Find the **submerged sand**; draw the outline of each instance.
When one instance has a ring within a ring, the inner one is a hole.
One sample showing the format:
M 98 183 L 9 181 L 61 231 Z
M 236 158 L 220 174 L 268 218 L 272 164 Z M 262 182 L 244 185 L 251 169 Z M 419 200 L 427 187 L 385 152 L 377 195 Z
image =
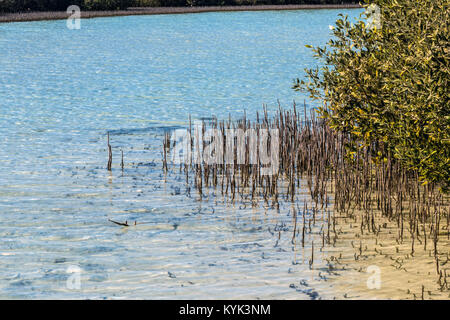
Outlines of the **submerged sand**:
M 331 294 L 320 295 L 326 299 L 375 299 L 414 300 L 418 299 L 431 300 L 450 300 L 450 257 L 450 237 L 446 225 L 441 227 L 437 248 L 437 259 L 435 259 L 433 240 L 423 235 L 414 241 L 414 246 L 406 223 L 402 241 L 399 235 L 400 231 L 396 221 L 391 220 L 377 212 L 375 217 L 379 232 L 375 234 L 361 228 L 362 212 L 355 211 L 351 214 L 336 214 L 336 231 L 337 237 L 335 243 L 328 245 L 321 250 L 325 252 L 323 264 L 314 267 L 317 278 L 322 280 L 322 291 Z M 430 230 L 428 225 L 426 232 L 428 237 Z M 335 237 L 332 232 L 331 238 Z
M 298 209 L 297 223 L 292 216 L 292 224 L 279 232 L 274 232 L 274 236 L 281 242 L 292 242 L 293 270 L 297 264 L 310 265 L 310 269 L 302 273 L 297 282 L 290 285 L 292 289 L 308 295 L 311 299 L 340 300 L 350 299 L 363 300 L 450 300 L 450 235 L 445 222 L 441 223 L 437 247 L 437 260 L 435 257 L 433 240 L 430 236 L 431 224 L 425 224 L 426 240 L 422 229 L 419 238 L 414 239 L 414 247 L 409 231 L 409 225 L 405 217 L 403 235 L 396 219 L 390 219 L 378 211 L 374 211 L 374 218 L 377 232 L 368 232 L 365 226 L 361 227 L 366 212 L 355 207 L 347 213 L 335 213 L 332 203 L 326 208 L 319 208 L 313 218 L 310 212 L 314 205 L 308 192 L 301 192 L 290 210 Z M 309 213 L 304 219 L 302 210 L 294 204 L 304 203 L 308 205 Z M 333 222 L 328 226 L 328 212 L 332 218 Z M 306 230 L 302 241 L 302 229 L 304 225 Z M 251 202 L 244 198 L 243 202 L 251 206 Z M 288 205 L 281 210 L 286 212 Z M 439 273 L 446 276 L 440 279 Z M 293 238 L 293 230 L 297 236 Z

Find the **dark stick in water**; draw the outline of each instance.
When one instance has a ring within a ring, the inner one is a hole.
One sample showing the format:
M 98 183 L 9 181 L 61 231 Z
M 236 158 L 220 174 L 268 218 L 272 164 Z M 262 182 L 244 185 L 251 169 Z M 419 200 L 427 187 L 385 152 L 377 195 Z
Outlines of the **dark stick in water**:
M 107 134 L 107 142 L 109 155 L 108 159 L 107 170 L 110 171 L 111 171 L 112 161 L 112 148 L 111 148 L 109 136 L 109 131 Z

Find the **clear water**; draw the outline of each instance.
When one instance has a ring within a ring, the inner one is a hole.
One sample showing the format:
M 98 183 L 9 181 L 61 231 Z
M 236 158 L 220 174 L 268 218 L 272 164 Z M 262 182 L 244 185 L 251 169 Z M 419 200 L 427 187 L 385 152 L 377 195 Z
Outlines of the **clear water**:
M 244 12 L 102 18 L 82 21 L 81 30 L 67 30 L 65 21 L 35 22 L 0 24 L 0 298 L 176 298 L 273 298 L 306 299 L 311 297 L 289 286 L 302 280 L 315 281 L 301 252 L 295 252 L 288 235 L 272 235 L 275 225 L 291 225 L 292 218 L 288 207 L 282 207 L 280 212 L 226 204 L 217 197 L 204 202 L 185 194 L 183 181 L 175 172 L 164 178 L 161 168 L 161 142 L 164 131 L 185 125 L 190 113 L 193 119 L 215 115 L 221 118 L 241 116 L 245 110 L 250 117 L 266 103 L 274 111 L 278 98 L 282 106 L 289 107 L 294 99 L 301 104 L 306 97 L 291 89 L 293 79 L 303 75 L 303 68 L 315 66 L 311 51 L 303 45 L 323 45 L 330 36 L 329 27 L 341 12 L 356 17 L 361 10 L 307 10 L 303 11 Z M 105 169 L 107 160 L 106 134 L 109 130 L 114 157 L 112 174 Z M 137 221 L 141 224 L 126 229 L 113 224 L 107 219 Z M 80 287 L 67 285 L 67 281 L 80 275 Z M 120 150 L 124 151 L 125 171 L 120 170 Z M 74 267 L 80 268 L 81 274 L 67 272 Z

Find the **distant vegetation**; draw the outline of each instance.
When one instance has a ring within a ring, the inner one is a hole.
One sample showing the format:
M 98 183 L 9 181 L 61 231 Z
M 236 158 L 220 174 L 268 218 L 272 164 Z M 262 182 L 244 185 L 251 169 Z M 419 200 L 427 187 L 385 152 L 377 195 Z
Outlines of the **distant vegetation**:
M 0 12 L 15 12 L 38 11 L 65 11 L 69 5 L 78 5 L 83 10 L 110 10 L 125 9 L 129 7 L 163 7 L 176 6 L 180 7 L 187 6 L 213 6 L 236 5 L 272 5 L 295 4 L 347 4 L 358 3 L 358 0 L 0 0 Z
M 320 111 L 334 129 L 364 141 L 363 145 L 349 145 L 349 154 L 354 155 L 359 147 L 372 146 L 371 150 L 377 150 L 378 161 L 385 163 L 394 158 L 401 162 L 411 173 L 416 174 L 424 184 L 437 183 L 446 191 L 450 191 L 450 52 L 449 29 L 450 13 L 448 0 L 373 0 L 379 13 L 353 23 L 344 15 L 338 20 L 333 31 L 334 36 L 325 47 L 313 48 L 323 67 L 307 71 L 309 78 L 307 82 L 298 80 L 295 89 L 307 89 L 312 97 L 324 103 Z M 366 23 L 371 20 L 378 21 L 378 27 Z
M 77 5 L 86 10 L 102 10 L 123 9 L 132 5 L 137 1 L 131 0 L 0 0 L 0 12 L 15 12 L 38 11 L 64 11 L 71 5 Z
M 357 0 L 135 0 L 136 6 L 157 6 L 203 6 L 222 6 L 245 5 L 275 5 L 298 4 L 354 4 L 360 2 Z

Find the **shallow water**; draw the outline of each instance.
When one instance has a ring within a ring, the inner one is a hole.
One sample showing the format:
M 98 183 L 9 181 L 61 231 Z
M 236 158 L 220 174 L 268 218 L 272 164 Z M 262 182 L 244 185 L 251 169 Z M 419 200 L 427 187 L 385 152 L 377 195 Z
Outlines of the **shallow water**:
M 65 21 L 35 22 L 0 24 L 0 259 L 0 298 L 271 298 L 308 299 L 316 296 L 309 291 L 297 290 L 290 285 L 304 279 L 313 282 L 310 270 L 301 253 L 295 251 L 287 234 L 278 241 L 277 228 L 291 228 L 290 206 L 267 210 L 227 204 L 219 197 L 199 202 L 196 194 L 186 195 L 183 176 L 173 173 L 164 178 L 161 168 L 161 145 L 164 132 L 185 125 L 190 113 L 193 119 L 215 115 L 220 118 L 243 116 L 244 109 L 251 118 L 264 102 L 275 111 L 278 98 L 282 106 L 289 107 L 294 99 L 301 104 L 307 97 L 291 89 L 293 79 L 302 75 L 304 68 L 315 66 L 312 54 L 304 45 L 323 45 L 330 36 L 329 27 L 341 12 L 356 17 L 361 10 L 307 10 L 299 11 L 232 12 L 90 19 L 82 21 L 81 30 L 67 30 Z M 112 174 L 106 170 L 106 134 L 109 130 L 114 154 Z M 68 286 L 66 282 L 79 274 L 67 272 L 74 267 L 80 268 L 81 288 Z M 138 221 L 140 225 L 122 228 L 107 220 Z M 120 170 L 120 149 L 124 151 L 125 170 Z

